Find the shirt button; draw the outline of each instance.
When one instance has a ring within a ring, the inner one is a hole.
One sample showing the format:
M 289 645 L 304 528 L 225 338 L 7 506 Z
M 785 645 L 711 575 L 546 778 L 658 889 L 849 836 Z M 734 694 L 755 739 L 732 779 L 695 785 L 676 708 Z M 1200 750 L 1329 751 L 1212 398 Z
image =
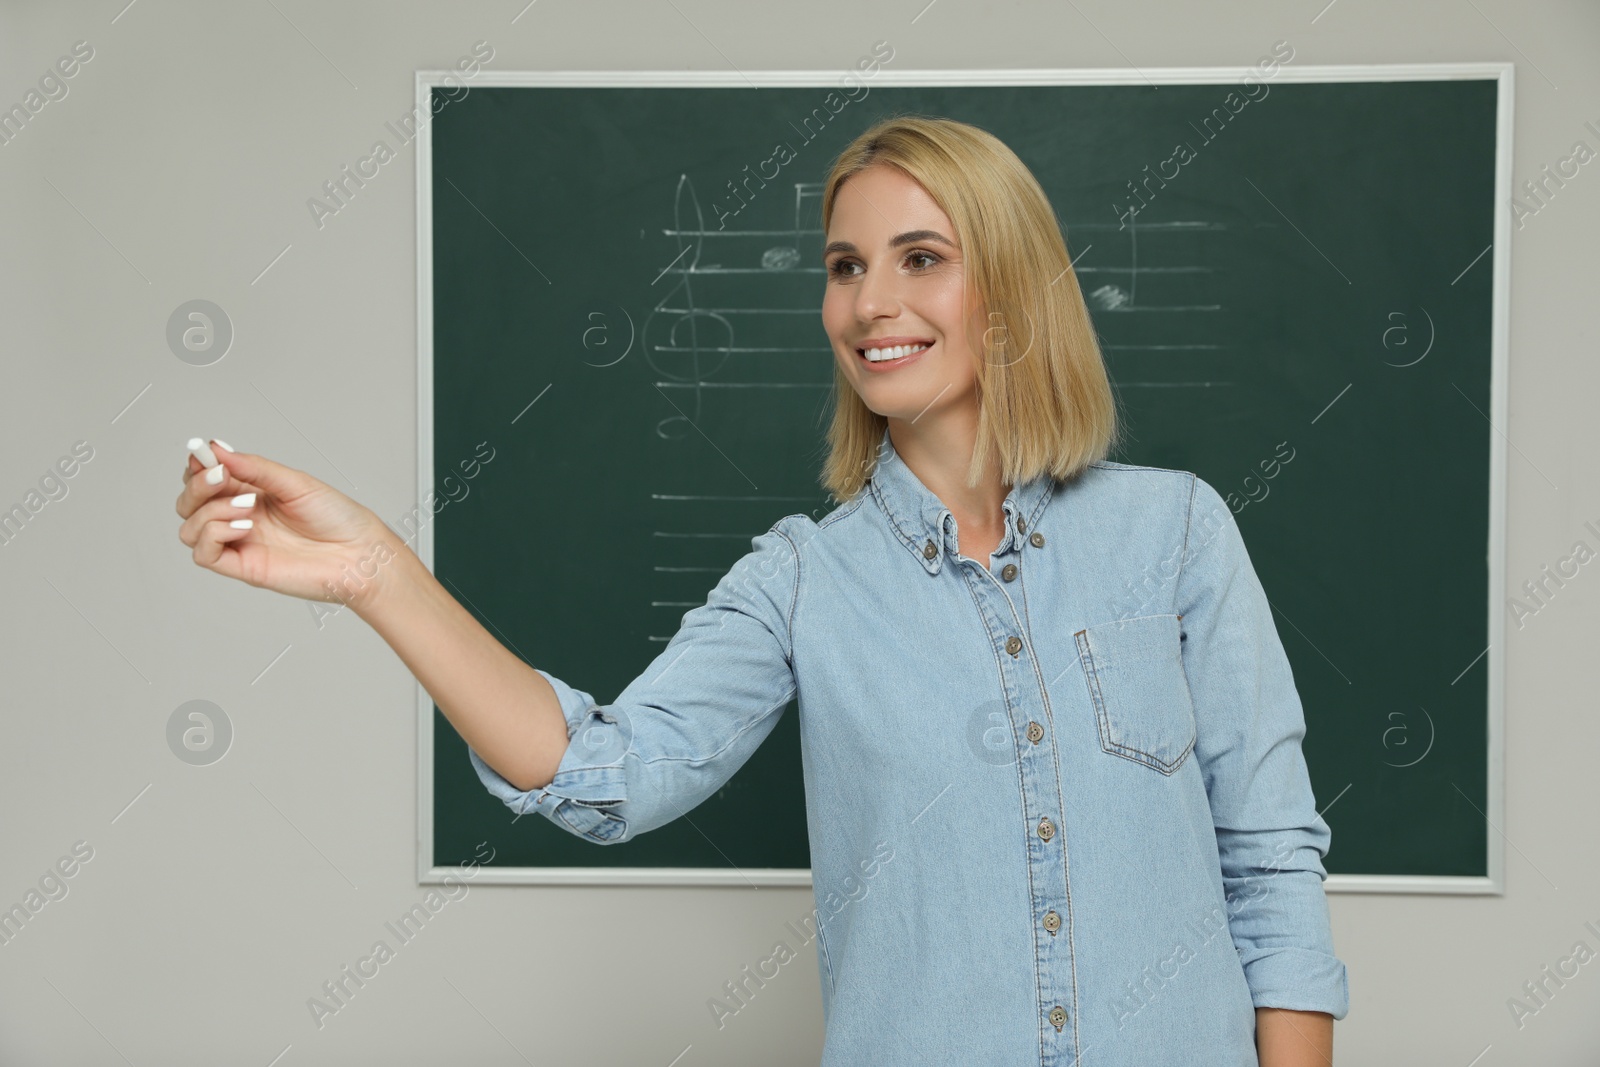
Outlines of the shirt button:
M 1003 580 L 1009 582 L 1015 579 L 1019 569 L 1013 564 L 1008 564 L 1003 567 L 1001 574 Z
M 1022 516 L 1018 516 L 1016 524 L 1019 533 L 1026 533 L 1026 520 Z
M 1042 839 L 1047 842 L 1051 840 L 1055 833 L 1055 828 L 1049 817 L 1045 817 L 1040 820 L 1037 828 L 1037 832 Z
M 937 550 L 934 543 L 930 538 L 926 544 L 923 553 L 925 558 L 931 560 L 937 555 Z
M 1008 652 L 1015 657 L 1019 652 L 1022 646 L 1022 642 L 1017 636 L 1013 635 L 1007 639 L 1005 647 Z
M 1030 542 L 1035 548 L 1043 547 L 1045 543 L 1045 540 L 1042 534 L 1036 531 L 1030 536 Z
M 1058 932 L 1061 926 L 1061 922 L 1059 914 L 1053 910 L 1049 910 L 1043 918 L 1043 927 L 1053 936 Z
M 1062 1030 L 1067 1017 L 1065 1009 L 1061 1006 L 1057 1005 L 1051 1009 L 1049 1016 L 1049 1020 L 1056 1029 L 1059 1034 Z
M 1042 726 L 1035 721 L 1030 721 L 1027 727 L 1027 736 L 1031 743 L 1037 744 L 1044 737 L 1044 730 Z

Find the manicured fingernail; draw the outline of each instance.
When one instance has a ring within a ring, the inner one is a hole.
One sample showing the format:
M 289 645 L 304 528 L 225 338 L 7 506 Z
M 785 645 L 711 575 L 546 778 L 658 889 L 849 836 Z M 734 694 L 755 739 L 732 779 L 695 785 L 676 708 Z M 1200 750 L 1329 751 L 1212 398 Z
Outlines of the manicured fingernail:
M 253 520 L 249 519 L 238 519 L 230 521 L 230 527 L 238 529 L 250 529 L 253 525 Z
M 257 496 L 253 492 L 239 495 L 233 498 L 231 502 L 233 506 L 246 508 L 254 505 Z
M 228 452 L 235 452 L 236 450 L 220 439 L 213 438 L 211 442 L 221 447 Z
M 221 484 L 223 480 L 227 475 L 226 469 L 220 465 L 208 469 L 205 475 L 205 479 L 208 484 L 215 485 Z

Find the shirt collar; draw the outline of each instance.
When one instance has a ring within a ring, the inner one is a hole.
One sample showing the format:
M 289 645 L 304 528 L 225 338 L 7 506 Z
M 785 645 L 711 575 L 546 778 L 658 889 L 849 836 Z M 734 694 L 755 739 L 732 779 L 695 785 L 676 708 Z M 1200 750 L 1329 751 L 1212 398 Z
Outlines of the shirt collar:
M 893 531 L 929 574 L 937 574 L 947 554 L 954 561 L 959 548 L 954 515 L 903 461 L 895 449 L 886 425 L 878 447 L 876 465 L 867 485 L 889 519 Z M 1022 539 L 1033 530 L 1055 487 L 1056 481 L 1046 473 L 1009 489 L 1002 506 L 1006 514 L 1006 533 L 994 552 L 996 556 L 1021 546 Z

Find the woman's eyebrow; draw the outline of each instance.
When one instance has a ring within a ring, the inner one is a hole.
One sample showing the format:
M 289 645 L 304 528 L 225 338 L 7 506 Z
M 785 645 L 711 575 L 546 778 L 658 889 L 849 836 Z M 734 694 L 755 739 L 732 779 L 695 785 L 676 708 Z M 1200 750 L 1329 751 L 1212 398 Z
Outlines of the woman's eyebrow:
M 921 242 L 936 242 L 944 244 L 953 249 L 957 249 L 955 243 L 933 230 L 923 229 L 900 233 L 891 239 L 889 243 L 891 248 L 897 248 L 909 244 Z M 835 252 L 857 253 L 858 249 L 853 243 L 845 241 L 830 242 L 821 252 L 824 258 Z

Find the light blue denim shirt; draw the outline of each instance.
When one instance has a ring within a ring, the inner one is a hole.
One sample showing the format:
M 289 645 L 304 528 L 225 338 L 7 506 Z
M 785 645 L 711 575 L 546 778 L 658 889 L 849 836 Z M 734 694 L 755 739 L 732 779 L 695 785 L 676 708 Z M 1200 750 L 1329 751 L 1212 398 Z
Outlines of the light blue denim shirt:
M 516 812 L 535 811 L 594 843 L 621 843 L 687 812 L 713 794 L 746 761 L 797 696 L 826 1030 L 823 1067 L 942 1064 L 1239 1067 L 1256 1064 L 1254 1009 L 1263 1005 L 1347 1015 L 1347 971 L 1333 950 L 1322 863 L 1330 842 L 1303 759 L 1304 714 L 1269 606 L 1230 510 L 1210 485 L 1189 472 L 1100 461 L 1066 482 L 1043 477 L 1011 488 L 1003 503 L 1008 529 L 990 562 L 961 556 L 953 515 L 898 457 L 886 430 L 868 487 L 819 521 L 790 514 L 759 536 L 647 668 L 608 706 L 542 670 L 561 698 L 573 739 L 548 788 L 521 792 L 468 751 L 485 786 Z

